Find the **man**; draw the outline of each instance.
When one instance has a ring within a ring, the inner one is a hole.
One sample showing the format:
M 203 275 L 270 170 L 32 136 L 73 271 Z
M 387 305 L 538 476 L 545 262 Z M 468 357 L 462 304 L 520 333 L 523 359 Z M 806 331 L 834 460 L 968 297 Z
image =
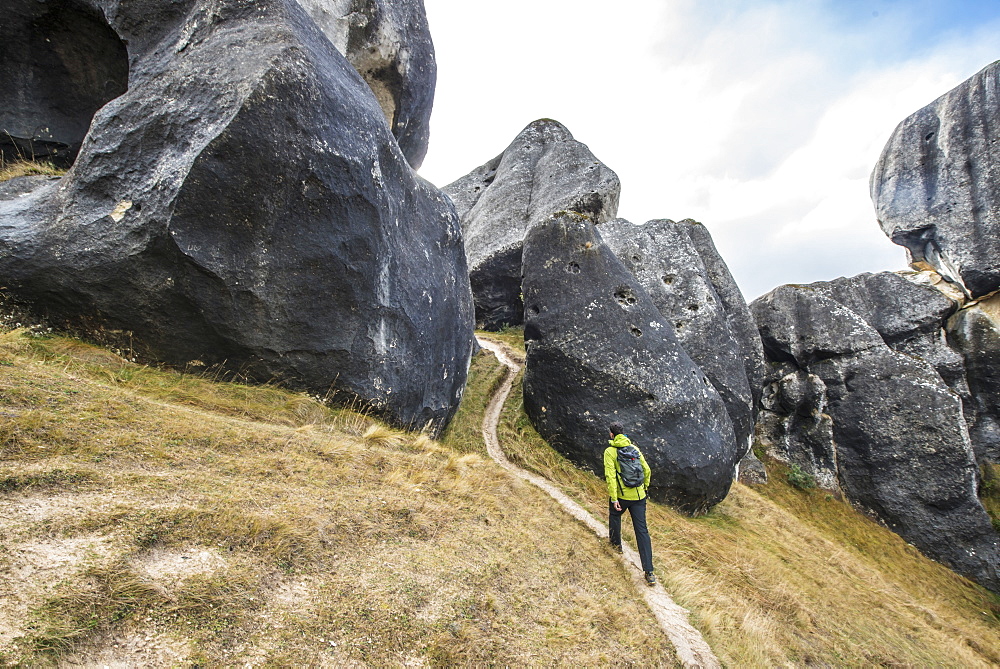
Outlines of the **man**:
M 656 581 L 653 568 L 651 542 L 646 521 L 646 492 L 650 483 L 651 471 L 643 456 L 624 433 L 622 424 L 614 423 L 609 426 L 610 440 L 603 457 L 605 476 L 609 494 L 609 537 L 612 547 L 618 552 L 622 552 L 621 519 L 625 509 L 630 512 L 645 580 L 648 585 L 655 585 Z M 626 461 L 637 457 L 642 470 L 641 482 L 631 487 L 625 481 L 619 459 L 620 451 Z

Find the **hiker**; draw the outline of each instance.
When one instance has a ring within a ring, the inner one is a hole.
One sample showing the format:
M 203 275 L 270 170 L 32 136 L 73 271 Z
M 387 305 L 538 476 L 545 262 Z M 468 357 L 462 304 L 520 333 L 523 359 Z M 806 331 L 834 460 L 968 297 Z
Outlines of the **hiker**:
M 614 423 L 609 426 L 610 440 L 603 457 L 605 475 L 609 494 L 609 540 L 614 550 L 622 553 L 621 518 L 626 509 L 630 513 L 646 584 L 653 586 L 656 582 L 652 560 L 652 548 L 646 521 L 646 492 L 650 483 L 651 471 L 640 451 L 623 432 L 621 423 Z

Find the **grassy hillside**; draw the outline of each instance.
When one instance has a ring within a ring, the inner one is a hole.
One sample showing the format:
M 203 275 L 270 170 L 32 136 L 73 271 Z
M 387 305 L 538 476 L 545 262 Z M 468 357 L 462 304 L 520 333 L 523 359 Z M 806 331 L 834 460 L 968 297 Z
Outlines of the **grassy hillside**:
M 692 621 L 727 666 L 1000 666 L 1000 598 L 921 555 L 898 536 L 821 490 L 804 491 L 788 483 L 788 470 L 769 461 L 770 483 L 752 488 L 736 483 L 727 499 L 705 516 L 691 519 L 660 505 L 651 504 L 648 515 L 657 569 L 664 585 L 678 603 L 692 611 Z M 518 464 L 554 480 L 594 514 L 605 514 L 606 493 L 600 480 L 583 474 L 542 442 L 526 418 L 516 389 L 502 416 L 500 439 Z
M 534 489 L 511 479 L 487 459 L 479 431 L 484 403 L 503 373 L 488 353 L 475 357 L 462 408 L 440 442 L 389 430 L 360 414 L 326 408 L 311 398 L 273 388 L 249 387 L 135 365 L 101 348 L 20 330 L 0 334 L 0 665 L 70 663 L 163 666 L 209 665 L 438 666 L 459 664 L 660 666 L 673 664 L 672 652 L 609 549 Z M 921 555 L 892 534 L 822 492 L 804 492 L 787 484 L 781 470 L 772 466 L 770 484 L 758 490 L 737 485 L 728 499 L 707 515 L 693 520 L 656 505 L 649 509 L 656 563 L 664 584 L 728 666 L 821 665 L 1000 665 L 1000 601 Z M 600 518 L 606 503 L 600 481 L 577 470 L 540 441 L 524 417 L 516 391 L 502 417 L 501 440 L 514 460 L 549 477 Z
M 474 444 L 452 449 L 418 435 L 397 433 L 353 412 L 329 410 L 311 398 L 271 388 L 253 388 L 134 365 L 109 352 L 71 340 L 16 331 L 0 334 L 0 665 L 74 663 L 155 666 L 287 665 L 346 666 L 438 666 L 477 662 L 648 665 L 672 661 L 671 648 L 634 595 L 614 556 L 556 507 L 475 453 Z

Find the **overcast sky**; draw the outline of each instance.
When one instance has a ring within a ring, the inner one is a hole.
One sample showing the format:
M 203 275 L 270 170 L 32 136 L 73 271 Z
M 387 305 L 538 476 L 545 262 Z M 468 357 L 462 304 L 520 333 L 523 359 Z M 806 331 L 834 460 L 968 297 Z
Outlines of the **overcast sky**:
M 783 283 L 802 283 L 906 266 L 905 251 L 889 242 L 878 226 L 868 192 L 868 176 L 897 123 L 1000 57 L 1000 1 L 848 0 L 509 0 L 499 3 L 470 0 L 424 0 L 439 63 L 429 151 L 420 174 L 442 187 L 500 153 L 528 122 L 547 117 L 560 121 L 623 181 L 619 216 L 637 222 L 658 218 L 694 218 L 704 223 L 749 301 Z

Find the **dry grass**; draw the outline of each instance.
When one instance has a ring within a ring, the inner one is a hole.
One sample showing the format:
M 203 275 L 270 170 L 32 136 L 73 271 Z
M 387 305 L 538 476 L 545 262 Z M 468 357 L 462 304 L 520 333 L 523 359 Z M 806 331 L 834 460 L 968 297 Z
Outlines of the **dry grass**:
M 456 450 L 423 436 L 389 429 L 363 415 L 328 408 L 314 398 L 267 387 L 249 387 L 137 365 L 116 354 L 69 339 L 0 332 L 0 665 L 81 664 L 85 665 L 222 666 L 241 664 L 338 666 L 373 665 L 538 664 L 572 666 L 670 664 L 673 656 L 667 641 L 634 595 L 614 556 L 554 504 L 511 478 L 473 449 Z
M 661 505 L 651 504 L 648 512 L 657 570 L 666 589 L 692 613 L 692 619 L 723 662 L 731 666 L 995 666 L 1000 664 L 1000 599 L 924 556 L 892 533 L 822 491 L 805 492 L 787 484 L 787 471 L 770 462 L 771 483 L 757 490 L 736 484 L 728 498 L 705 516 L 693 520 Z M 518 384 L 502 416 L 501 441 L 510 456 L 520 464 L 560 483 L 563 489 L 600 518 L 606 513 L 606 493 L 599 478 L 579 471 L 541 441 L 524 416 Z
M 17 160 L 13 162 L 0 164 L 0 183 L 18 177 L 39 175 L 58 176 L 65 174 L 66 170 L 57 167 L 50 162 L 26 160 Z

